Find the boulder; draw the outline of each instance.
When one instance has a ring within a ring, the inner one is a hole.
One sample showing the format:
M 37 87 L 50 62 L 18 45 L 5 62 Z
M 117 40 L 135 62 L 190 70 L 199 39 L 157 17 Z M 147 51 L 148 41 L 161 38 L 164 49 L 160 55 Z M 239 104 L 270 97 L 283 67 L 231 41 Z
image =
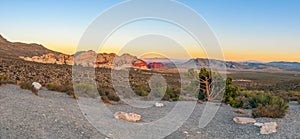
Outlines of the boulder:
M 163 107 L 165 105 L 162 103 L 156 102 L 155 105 L 155 107 Z
M 36 90 L 40 90 L 42 87 L 42 85 L 41 84 L 37 82 L 33 82 L 32 84 L 33 86 Z
M 244 124 L 251 123 L 255 123 L 256 121 L 256 120 L 252 118 L 242 117 L 234 117 L 233 120 L 235 123 Z
M 125 120 L 129 122 L 136 122 L 140 120 L 141 119 L 141 115 L 140 115 L 133 113 L 120 112 L 116 112 L 114 115 L 114 116 L 116 119 L 120 119 Z
M 264 123 L 260 129 L 260 134 L 271 134 L 277 132 L 278 124 L 275 122 L 271 122 L 267 123 Z

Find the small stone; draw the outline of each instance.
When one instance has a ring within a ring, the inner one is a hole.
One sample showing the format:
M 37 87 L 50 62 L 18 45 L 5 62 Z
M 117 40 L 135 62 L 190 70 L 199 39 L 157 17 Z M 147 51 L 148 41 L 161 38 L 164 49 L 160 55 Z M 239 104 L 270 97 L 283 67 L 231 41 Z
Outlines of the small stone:
M 188 134 L 188 132 L 186 131 L 183 132 L 184 134 Z
M 251 123 L 255 123 L 256 121 L 256 120 L 252 118 L 242 117 L 234 117 L 233 120 L 235 123 L 244 124 Z
M 254 123 L 255 126 L 261 127 L 265 124 L 262 123 Z
M 162 103 L 156 102 L 155 105 L 155 107 L 163 107 L 165 105 Z

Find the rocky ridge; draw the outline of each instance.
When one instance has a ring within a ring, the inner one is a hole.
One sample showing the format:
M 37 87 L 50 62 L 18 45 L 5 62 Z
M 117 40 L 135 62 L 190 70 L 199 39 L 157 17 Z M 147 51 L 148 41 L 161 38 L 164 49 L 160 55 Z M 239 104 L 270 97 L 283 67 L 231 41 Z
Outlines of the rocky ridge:
M 64 64 L 69 65 L 74 65 L 72 64 L 80 65 L 84 67 L 88 67 L 109 68 L 118 68 L 129 67 L 133 67 L 141 69 L 148 69 L 148 66 L 146 62 L 136 57 L 129 54 L 124 54 L 120 56 L 117 55 L 113 53 L 108 54 L 108 53 L 97 53 L 91 50 L 88 51 L 80 52 L 74 55 L 59 54 L 57 57 L 54 53 L 45 54 L 41 56 L 37 56 L 29 57 L 20 56 L 20 58 L 26 61 L 36 62 L 39 63 L 56 64 L 60 64 L 60 65 Z

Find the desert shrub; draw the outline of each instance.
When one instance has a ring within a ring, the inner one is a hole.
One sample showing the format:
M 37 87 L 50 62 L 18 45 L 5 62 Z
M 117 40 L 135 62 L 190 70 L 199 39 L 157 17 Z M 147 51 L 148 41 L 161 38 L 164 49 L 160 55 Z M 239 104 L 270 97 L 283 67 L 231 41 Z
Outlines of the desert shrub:
M 174 101 L 178 101 L 180 96 L 180 90 L 174 88 L 168 87 L 167 86 L 165 94 L 162 99 L 163 100 L 167 101 L 171 100 Z
M 264 106 L 260 104 L 259 105 L 257 108 L 253 109 L 252 114 L 252 116 L 256 118 L 257 117 L 262 117 L 277 118 L 281 118 L 285 116 L 285 110 L 286 112 L 285 108 L 280 105 L 276 104 L 277 105 L 268 105 Z
M 77 95 L 83 97 L 88 97 L 95 98 L 99 96 L 99 94 L 97 90 L 97 88 L 90 84 L 80 83 L 76 84 L 74 84 L 74 89 L 76 89 Z
M 107 96 L 109 100 L 116 101 L 120 101 L 120 99 L 118 95 L 114 92 L 110 92 L 105 95 Z
M 105 103 L 110 103 L 110 101 L 108 97 L 106 96 L 101 96 L 102 101 Z
M 4 81 L 8 79 L 8 76 L 4 75 L 0 75 L 0 81 Z
M 46 83 L 45 86 L 48 90 L 53 91 L 65 93 L 75 99 L 77 99 L 76 95 L 75 95 L 73 87 L 71 83 L 67 83 L 63 85 L 56 83 Z
M 132 86 L 135 93 L 136 94 L 140 96 L 147 96 L 150 92 L 151 91 L 149 87 L 145 85 L 141 84 L 135 84 Z
M 101 85 L 99 85 L 98 90 L 102 100 L 104 101 L 102 102 L 108 103 L 108 101 L 120 101 L 120 97 L 115 93 L 114 89 L 108 87 L 104 87 Z
M 30 90 L 32 91 L 33 90 L 33 86 L 32 83 L 28 82 L 22 82 L 20 85 L 21 89 Z
M 0 85 L 4 83 L 8 83 L 7 82 L 8 77 L 5 75 L 0 75 Z
M 280 118 L 284 117 L 285 114 L 288 107 L 288 102 L 283 99 L 279 97 L 268 94 L 261 94 L 249 98 L 249 103 L 253 109 L 252 114 L 255 117 L 265 117 L 276 118 Z

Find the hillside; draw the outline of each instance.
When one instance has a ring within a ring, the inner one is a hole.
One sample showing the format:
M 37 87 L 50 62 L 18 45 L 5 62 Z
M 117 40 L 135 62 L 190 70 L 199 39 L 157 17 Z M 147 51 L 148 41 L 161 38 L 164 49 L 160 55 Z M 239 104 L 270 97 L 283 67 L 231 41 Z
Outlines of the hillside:
M 13 58 L 17 58 L 20 56 L 25 56 L 29 57 L 36 56 L 40 56 L 44 54 L 52 53 L 56 55 L 60 54 L 61 53 L 50 50 L 43 46 L 42 45 L 33 43 L 29 44 L 18 42 L 11 42 L 6 39 L 2 36 L 0 34 L 0 56 L 3 57 Z

